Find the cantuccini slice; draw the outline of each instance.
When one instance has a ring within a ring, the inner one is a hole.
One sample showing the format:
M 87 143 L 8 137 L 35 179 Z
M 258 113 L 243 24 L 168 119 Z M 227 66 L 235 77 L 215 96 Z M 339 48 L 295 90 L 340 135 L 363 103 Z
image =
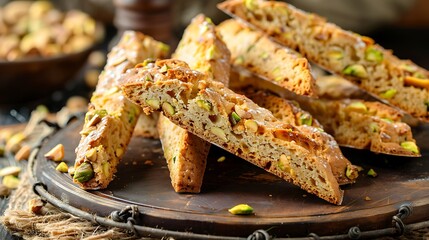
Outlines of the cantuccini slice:
M 275 117 L 285 123 L 296 126 L 301 132 L 318 143 L 321 147 L 317 154 L 329 164 L 335 177 L 340 185 L 343 184 L 354 183 L 358 175 L 358 171 L 357 167 L 353 166 L 347 158 L 342 153 L 337 143 L 333 137 L 324 131 L 322 125 L 309 113 L 299 108 L 297 103 L 285 99 L 274 95 L 262 90 L 256 90 L 252 88 L 247 88 L 242 90 L 245 94 L 248 97 L 258 105 L 272 112 Z
M 171 182 L 173 187 L 176 192 L 185 192 L 196 193 L 200 192 L 206 165 L 207 157 L 211 144 L 204 140 L 171 122 L 169 119 L 161 114 L 157 127 L 164 151 L 164 153 L 170 173 Z M 182 38 L 173 56 L 173 57 L 187 62 L 191 69 L 200 71 L 216 81 L 219 81 L 227 85 L 229 81 L 230 57 L 230 53 L 216 32 L 215 27 L 211 20 L 203 15 L 198 15 L 193 19 L 191 23 L 185 30 Z
M 88 111 L 85 117 L 85 122 L 81 133 L 81 139 L 79 144 L 76 149 L 75 172 L 73 180 L 82 188 L 87 189 L 97 189 L 106 188 L 113 178 L 116 171 L 116 168 L 126 149 L 132 134 L 135 125 L 141 111 L 141 108 L 124 97 L 119 85 L 120 81 L 120 76 L 128 69 L 147 58 L 160 58 L 165 57 L 168 53 L 168 48 L 166 45 L 140 33 L 126 30 L 119 42 L 108 55 L 108 60 L 103 72 L 99 77 L 99 81 L 91 99 Z
M 340 188 L 329 164 L 317 155 L 318 151 L 321 147 L 317 142 L 309 138 L 293 125 L 284 123 L 275 118 L 270 111 L 258 106 L 249 99 L 242 95 L 234 93 L 223 84 L 215 81 L 200 73 L 189 68 L 186 63 L 178 60 L 162 60 L 144 67 L 132 69 L 122 76 L 122 89 L 126 97 L 136 103 L 141 105 L 145 111 L 160 111 L 173 122 L 200 137 L 225 149 L 272 173 L 333 204 L 341 204 L 343 197 L 343 192 Z M 154 81 L 145 81 L 149 76 Z M 158 105 L 150 104 L 154 101 L 158 101 Z
M 217 28 L 227 46 L 231 53 L 231 63 L 236 66 L 242 67 L 261 77 L 295 93 L 300 95 L 317 96 L 314 78 L 311 73 L 310 65 L 307 60 L 295 51 L 284 47 L 272 41 L 265 35 L 257 31 L 244 27 L 235 20 L 230 19 L 219 24 Z
M 231 84 L 236 88 L 240 89 L 252 87 L 254 89 L 264 89 L 266 97 L 262 98 L 259 94 L 255 96 L 251 93 L 247 93 L 251 99 L 261 106 L 266 108 L 272 112 L 274 116 L 285 121 L 293 121 L 294 118 L 288 117 L 287 110 L 291 108 L 285 105 L 280 108 L 280 102 L 287 104 L 288 100 L 280 99 L 273 95 L 267 95 L 267 90 L 286 98 L 293 97 L 293 103 L 307 111 L 322 124 L 325 131 L 333 136 L 339 145 L 360 149 L 368 149 L 373 152 L 394 155 L 413 157 L 417 157 L 421 155 L 409 125 L 401 121 L 402 116 L 401 112 L 391 107 L 379 102 L 375 102 L 353 99 L 332 100 L 326 99 L 317 99 L 297 96 L 293 96 L 283 91 L 276 86 L 255 76 L 242 74 L 232 71 Z M 295 122 L 299 124 L 299 120 Z
M 425 121 L 429 121 L 429 72 L 408 60 L 400 60 L 389 51 L 374 43 L 373 39 L 348 31 L 344 30 L 337 26 L 316 15 L 302 11 L 286 3 L 277 1 L 247 0 L 229 0 L 217 5 L 220 9 L 231 15 L 241 19 L 258 29 L 265 32 L 278 42 L 298 51 L 310 60 L 332 72 L 342 76 L 378 98 L 407 112 L 411 115 Z

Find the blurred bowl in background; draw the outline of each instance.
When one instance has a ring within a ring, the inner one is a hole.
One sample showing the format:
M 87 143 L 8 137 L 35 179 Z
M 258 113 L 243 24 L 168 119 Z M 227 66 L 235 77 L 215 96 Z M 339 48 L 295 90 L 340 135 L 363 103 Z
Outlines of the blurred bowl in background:
M 93 46 L 82 51 L 68 54 L 49 57 L 42 57 L 25 59 L 13 61 L 0 61 L 0 104 L 13 104 L 20 103 L 44 97 L 55 91 L 63 88 L 69 81 L 73 79 L 86 62 L 87 59 L 93 48 Z

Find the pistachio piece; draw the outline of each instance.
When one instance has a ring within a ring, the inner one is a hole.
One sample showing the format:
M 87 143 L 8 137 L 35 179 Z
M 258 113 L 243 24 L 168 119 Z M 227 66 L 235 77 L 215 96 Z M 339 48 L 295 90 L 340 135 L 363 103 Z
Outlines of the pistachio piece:
M 230 120 L 233 126 L 237 124 L 241 119 L 239 115 L 235 112 L 233 111 L 230 116 Z
M 307 113 L 304 113 L 300 115 L 299 120 L 299 125 L 305 125 L 312 126 L 312 117 L 311 115 Z
M 332 50 L 327 53 L 330 60 L 331 59 L 336 60 L 340 60 L 344 58 L 344 54 L 342 50 L 338 49 L 334 49 Z
M 277 163 L 277 167 L 281 170 L 285 172 L 289 172 L 291 171 L 290 164 L 291 157 L 289 156 L 284 155 L 286 154 L 282 154 L 280 157 L 278 162 Z
M 88 150 L 85 154 L 85 156 L 89 161 L 94 162 L 96 161 L 97 155 L 97 150 L 96 148 L 92 148 Z
M 18 176 L 21 171 L 21 167 L 13 166 L 7 166 L 9 167 L 2 168 L 0 171 L 0 177 L 6 176 L 9 175 Z
M 97 126 L 95 125 L 98 124 L 101 120 L 100 116 L 97 114 L 96 114 L 88 121 L 87 121 L 84 128 L 88 128 L 93 126 Z
M 383 53 L 379 50 L 372 47 L 370 47 L 366 49 L 365 54 L 365 59 L 368 61 L 379 63 L 383 61 Z
M 246 120 L 244 123 L 246 129 L 252 132 L 257 132 L 258 130 L 258 123 L 254 120 Z
M 104 176 L 108 176 L 110 172 L 109 169 L 110 171 L 110 163 L 106 161 L 107 162 L 103 162 L 102 167 L 102 171 Z
M 429 89 L 429 79 L 423 79 L 412 76 L 405 76 L 404 81 L 405 84 L 417 87 L 424 88 L 425 88 Z
M 160 104 L 159 100 L 155 99 L 148 99 L 147 101 L 146 99 L 146 104 L 148 105 L 155 110 L 156 110 L 160 108 Z
M 210 131 L 214 134 L 220 138 L 224 141 L 226 142 L 227 140 L 225 132 L 220 128 L 218 127 L 212 127 Z
M 166 55 L 170 50 L 170 49 L 169 45 L 163 43 L 159 43 L 159 45 L 160 51 L 164 52 Z
M 108 115 L 108 113 L 106 109 L 98 109 L 94 111 L 94 116 L 95 114 L 100 116 L 102 118 Z
M 204 109 L 208 111 L 211 111 L 213 107 L 210 101 L 206 100 L 197 100 L 196 102 L 199 107 Z
M 172 115 L 176 114 L 175 113 L 175 110 L 173 106 L 169 103 L 168 102 L 164 102 L 162 105 L 162 110 L 163 108 L 164 113 L 166 113 L 171 116 Z
M 352 111 L 363 113 L 366 113 L 368 111 L 367 107 L 364 103 L 359 101 L 354 101 L 356 102 L 353 102 L 348 105 L 347 105 L 346 109 Z
M 24 160 L 28 160 L 28 159 L 30 155 L 31 150 L 30 146 L 26 145 L 23 145 L 18 151 L 15 155 L 15 160 L 19 161 Z
M 167 64 L 166 64 L 162 66 L 159 71 L 162 73 L 163 73 L 167 72 L 169 68 Z
M 214 59 L 215 53 L 215 47 L 213 44 L 207 51 L 206 55 L 206 59 L 209 60 Z
M 375 177 L 378 175 L 375 171 L 375 170 L 371 168 L 367 173 L 368 176 Z
M 244 56 L 241 55 L 239 56 L 235 59 L 234 63 L 238 65 L 243 65 L 244 63 L 244 59 L 245 61 Z
M 94 174 L 93 168 L 91 164 L 87 162 L 83 162 L 77 169 L 75 169 L 74 177 L 73 178 L 79 182 L 82 183 L 86 182 L 93 178 Z
M 10 152 L 14 153 L 18 151 L 20 149 L 22 141 L 27 137 L 21 132 L 20 132 L 11 136 L 7 142 L 5 148 L 5 152 Z
M 379 127 L 377 123 L 375 123 L 373 122 L 369 124 L 369 129 L 371 133 L 375 133 L 379 132 Z
M 397 91 L 396 89 L 389 89 L 380 94 L 380 97 L 387 99 L 390 99 L 396 95 Z
M 391 123 L 395 122 L 391 119 L 389 118 L 388 118 L 381 118 L 381 120 Z
M 255 10 L 257 8 L 257 4 L 255 0 L 245 0 L 244 2 L 247 9 L 251 11 Z
M 63 173 L 67 173 L 68 171 L 68 166 L 65 162 L 61 162 L 61 163 L 57 165 L 56 170 Z
M 414 143 L 416 142 L 409 141 L 405 141 L 400 144 L 402 148 L 403 148 L 414 153 L 418 154 L 420 153 L 418 148 L 416 144 Z
M 254 209 L 250 206 L 247 204 L 239 204 L 227 210 L 232 214 L 237 215 L 248 215 L 253 213 Z
M 44 156 L 46 159 L 55 161 L 59 161 L 63 160 L 64 156 L 64 146 L 62 144 L 58 144 L 47 153 Z
M 224 162 L 226 158 L 225 156 L 222 156 L 218 158 L 217 161 L 218 162 Z
M 367 78 L 367 72 L 364 66 L 359 64 L 352 64 L 354 65 L 350 65 L 344 68 L 342 72 L 343 74 L 355 77 L 362 78 Z
M 19 186 L 20 182 L 20 180 L 16 177 L 12 175 L 6 175 L 8 176 L 4 176 L 2 182 L 3 185 L 10 189 L 15 189 Z
M 349 179 L 353 180 L 357 178 L 359 173 L 358 169 L 356 169 L 358 168 L 350 164 L 348 166 L 347 164 L 346 171 L 346 177 Z

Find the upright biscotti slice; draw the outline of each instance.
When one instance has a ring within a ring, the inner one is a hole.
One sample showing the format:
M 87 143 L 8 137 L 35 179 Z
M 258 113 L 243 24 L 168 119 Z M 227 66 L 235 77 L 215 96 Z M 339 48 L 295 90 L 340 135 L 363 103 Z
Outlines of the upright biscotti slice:
M 116 168 L 126 149 L 132 134 L 135 125 L 141 111 L 141 108 L 124 97 L 119 87 L 120 77 L 126 70 L 133 67 L 140 62 L 147 58 L 160 58 L 165 57 L 168 53 L 168 47 L 162 43 L 158 42 L 151 38 L 140 33 L 131 31 L 127 31 L 123 35 L 119 42 L 108 55 L 108 60 L 103 72 L 99 77 L 99 81 L 91 99 L 89 109 L 85 117 L 85 122 L 81 133 L 81 139 L 79 144 L 76 149 L 75 171 L 74 182 L 84 189 L 98 189 L 107 187 L 113 178 Z
M 414 157 L 420 156 L 419 148 L 416 145 L 410 126 L 401 121 L 402 114 L 397 110 L 379 102 L 373 102 L 361 100 L 352 100 L 348 99 L 338 100 L 318 99 L 296 96 L 284 91 L 276 86 L 255 76 L 242 74 L 232 71 L 231 84 L 235 88 L 242 89 L 249 85 L 255 89 L 264 89 L 286 98 L 293 97 L 294 101 L 299 107 L 307 111 L 321 123 L 325 131 L 334 137 L 337 143 L 341 146 L 346 146 L 359 149 L 368 149 L 373 152 L 394 155 Z M 273 96 L 261 97 L 252 97 L 251 93 L 249 96 L 258 104 L 273 112 L 275 117 L 288 121 L 293 120 L 284 113 L 288 108 L 283 105 L 282 109 L 275 104 L 277 97 Z
M 310 60 L 332 72 L 342 76 L 378 98 L 407 112 L 411 115 L 425 121 L 429 121 L 429 72 L 408 60 L 400 60 L 391 53 L 378 45 L 371 39 L 343 29 L 314 14 L 304 12 L 284 2 L 255 0 L 244 1 L 240 0 L 229 0 L 218 5 L 219 8 L 229 14 L 239 18 L 270 35 L 276 41 L 298 51 Z
M 298 107 L 296 102 L 293 102 L 261 90 L 257 91 L 251 88 L 242 89 L 247 98 L 248 97 L 258 105 L 272 112 L 275 117 L 285 123 L 293 125 L 310 138 L 316 141 L 321 147 L 317 154 L 330 165 L 333 173 L 339 184 L 346 184 L 354 182 L 358 176 L 358 171 L 356 167 L 352 165 L 348 159 L 344 157 L 337 143 L 333 137 L 324 131 L 322 127 L 317 120 L 313 118 L 311 114 Z
M 223 148 L 276 175 L 299 186 L 303 189 L 335 204 L 342 204 L 343 192 L 339 187 L 338 183 L 329 165 L 317 155 L 320 145 L 305 135 L 292 125 L 283 123 L 275 118 L 268 110 L 260 107 L 244 96 L 233 92 L 221 83 L 215 81 L 196 71 L 192 71 L 184 62 L 177 60 L 164 60 L 145 67 L 132 69 L 122 76 L 122 89 L 126 97 L 143 107 L 144 111 L 162 111 L 171 121 L 200 137 Z M 150 77 L 154 81 L 145 81 Z
M 211 144 L 173 123 L 166 117 L 161 114 L 157 127 L 164 151 L 164 153 L 170 173 L 171 182 L 173 187 L 176 192 L 185 192 L 196 193 L 200 192 L 206 165 L 206 160 Z M 216 81 L 219 81 L 227 85 L 229 81 L 229 75 L 230 63 L 229 65 L 230 54 L 225 45 L 217 34 L 214 25 L 211 20 L 203 15 L 198 15 L 193 19 L 191 23 L 185 30 L 182 38 L 173 56 L 173 57 L 187 62 L 191 69 L 200 71 Z
M 313 96 L 317 96 L 314 78 L 311 73 L 310 65 L 306 59 L 293 50 L 283 47 L 272 41 L 266 36 L 261 33 L 242 26 L 235 20 L 231 19 L 223 22 L 217 26 L 217 28 L 229 50 L 231 51 L 231 63 L 236 66 L 243 67 L 255 74 L 284 88 L 301 95 Z

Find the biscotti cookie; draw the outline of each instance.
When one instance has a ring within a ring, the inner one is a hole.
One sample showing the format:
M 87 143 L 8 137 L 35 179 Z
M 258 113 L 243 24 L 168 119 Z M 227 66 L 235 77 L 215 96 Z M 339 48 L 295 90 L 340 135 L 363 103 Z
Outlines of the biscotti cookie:
M 196 193 L 200 192 L 206 165 L 207 157 L 211 144 L 180 127 L 176 125 L 161 114 L 157 127 L 164 151 L 164 153 L 170 173 L 171 182 L 173 187 L 176 192 L 185 192 Z M 191 69 L 200 71 L 216 81 L 220 81 L 227 85 L 229 81 L 230 58 L 230 54 L 225 45 L 219 37 L 211 20 L 203 15 L 198 15 L 192 21 L 190 25 L 186 28 L 173 57 L 187 62 Z
M 244 96 L 233 92 L 224 85 L 209 78 L 205 75 L 190 69 L 185 62 L 177 60 L 162 60 L 144 67 L 131 69 L 122 76 L 122 89 L 126 97 L 142 107 L 145 112 L 160 111 L 173 122 L 200 137 L 272 173 L 333 204 L 341 204 L 343 197 L 343 192 L 340 188 L 329 164 L 317 155 L 318 151 L 321 147 L 318 143 L 309 138 L 294 126 L 280 121 L 273 116 L 270 111 L 260 107 Z M 153 81 L 146 81 L 149 77 Z
M 272 41 L 266 36 L 261 33 L 242 26 L 235 20 L 231 19 L 223 22 L 217 26 L 217 28 L 229 50 L 231 51 L 231 63 L 236 66 L 244 67 L 253 73 L 284 88 L 301 95 L 313 96 L 317 96 L 314 78 L 311 73 L 310 65 L 306 59 L 293 50 L 283 47 Z
M 138 63 L 147 58 L 161 58 L 166 56 L 168 52 L 168 47 L 162 43 L 140 33 L 126 30 L 119 42 L 108 55 L 108 60 L 103 72 L 99 77 L 99 81 L 91 99 L 89 109 L 85 117 L 85 122 L 81 133 L 81 139 L 79 144 L 76 149 L 75 172 L 73 180 L 82 188 L 87 189 L 95 189 L 106 188 L 113 178 L 116 168 L 126 149 L 132 134 L 134 127 L 141 112 L 141 108 L 124 97 L 119 87 L 120 77 L 126 70 L 133 67 Z
M 252 88 L 246 88 L 242 90 L 246 96 L 260 106 L 272 112 L 275 117 L 285 123 L 296 126 L 299 130 L 310 138 L 316 141 L 321 146 L 320 150 L 317 154 L 327 162 L 330 164 L 332 171 L 339 184 L 346 184 L 354 182 L 358 175 L 358 169 L 349 162 L 343 155 L 337 143 L 333 137 L 324 131 L 322 127 L 317 120 L 313 118 L 311 114 L 298 107 L 296 103 L 274 95 L 266 91 L 259 90 L 259 91 Z
M 407 60 L 400 60 L 389 51 L 374 43 L 372 39 L 344 30 L 337 26 L 314 14 L 304 12 L 284 2 L 255 0 L 244 1 L 240 0 L 230 0 L 217 5 L 220 9 L 233 16 L 240 18 L 254 27 L 265 32 L 278 42 L 298 51 L 310 60 L 318 64 L 324 68 L 347 79 L 374 96 L 405 111 L 415 117 L 425 121 L 429 121 L 429 75 L 428 71 Z
M 303 97 L 292 95 L 271 83 L 252 75 L 248 75 L 242 71 L 239 73 L 234 70 L 231 75 L 230 81 L 234 89 L 242 89 L 250 86 L 254 89 L 262 89 L 278 95 L 283 98 L 294 99 L 294 104 L 307 111 L 321 123 L 325 131 L 334 137 L 339 145 L 360 149 L 368 149 L 373 152 L 394 155 L 414 157 L 420 156 L 420 152 L 412 135 L 411 129 L 409 125 L 401 121 L 402 115 L 398 110 L 379 102 L 373 102 L 361 100 L 352 100 L 348 99 L 338 100 L 318 99 Z M 277 97 L 269 96 L 264 99 L 260 97 L 252 98 L 257 104 L 270 110 L 277 118 L 291 121 L 291 117 L 289 117 L 283 112 L 289 108 L 283 106 L 284 110 L 270 103 L 271 99 Z
M 158 122 L 159 117 L 159 113 L 155 112 L 149 115 L 144 114 L 140 114 L 134 129 L 133 136 L 138 137 L 151 138 L 155 139 L 159 139 L 159 134 L 156 127 Z

